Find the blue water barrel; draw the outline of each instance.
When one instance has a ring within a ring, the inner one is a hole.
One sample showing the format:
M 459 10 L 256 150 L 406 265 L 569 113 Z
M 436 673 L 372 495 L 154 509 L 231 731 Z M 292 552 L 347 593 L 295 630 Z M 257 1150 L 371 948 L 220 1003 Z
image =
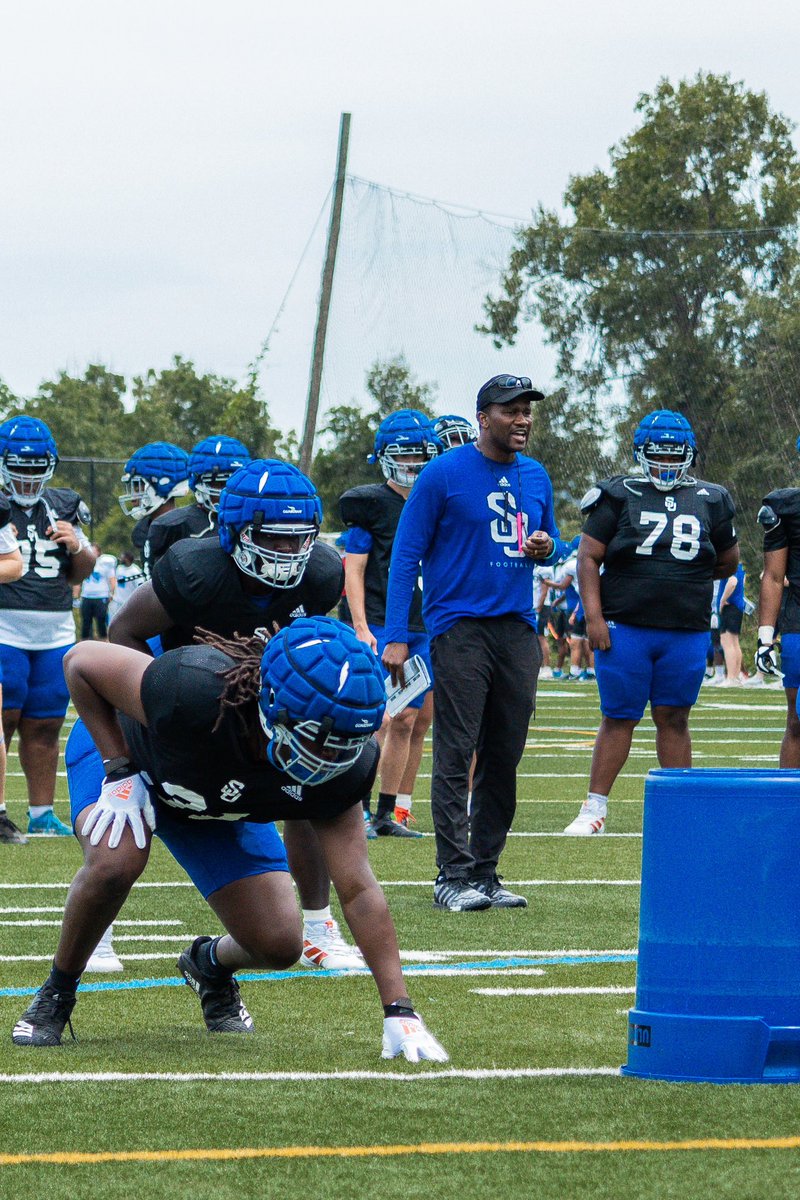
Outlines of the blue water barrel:
M 636 1003 L 629 1015 L 628 1059 L 622 1074 L 661 1079 L 731 1083 L 800 1083 L 800 771 L 687 769 L 650 771 L 645 784 L 642 877 Z

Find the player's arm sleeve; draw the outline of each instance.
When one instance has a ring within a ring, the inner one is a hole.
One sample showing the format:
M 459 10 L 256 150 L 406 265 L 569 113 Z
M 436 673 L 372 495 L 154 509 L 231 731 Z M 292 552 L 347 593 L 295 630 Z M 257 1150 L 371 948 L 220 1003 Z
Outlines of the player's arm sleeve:
M 5 496 L 0 495 L 0 554 L 12 553 L 18 549 L 19 545 L 11 519 L 10 503 Z
M 368 554 L 372 548 L 373 542 L 373 536 L 369 531 L 359 526 L 352 526 L 347 531 L 345 538 L 345 546 L 347 554 Z
M 738 540 L 734 527 L 735 507 L 733 500 L 727 490 L 722 489 L 718 516 L 710 532 L 710 539 L 717 553 L 721 553 L 737 544 Z
M 232 665 L 229 659 L 219 651 L 207 646 L 185 647 L 163 654 L 146 669 L 141 682 L 141 700 L 148 726 L 160 737 L 177 739 L 203 731 L 211 733 L 220 711 L 220 699 L 223 688 L 222 672 Z
M 423 471 L 412 490 L 402 512 L 394 541 L 390 565 L 386 612 L 385 638 L 387 642 L 408 642 L 408 617 L 410 605 L 419 574 L 419 565 L 432 542 L 446 501 L 447 491 L 446 480 L 442 471 L 427 474 Z

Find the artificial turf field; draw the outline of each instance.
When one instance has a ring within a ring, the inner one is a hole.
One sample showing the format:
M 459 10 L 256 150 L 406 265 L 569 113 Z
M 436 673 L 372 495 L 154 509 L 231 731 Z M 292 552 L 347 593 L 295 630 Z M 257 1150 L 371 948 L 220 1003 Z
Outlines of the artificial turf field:
M 126 964 L 123 976 L 87 976 L 72 1019 L 78 1041 L 53 1049 L 14 1048 L 10 1029 L 49 969 L 68 882 L 80 862 L 77 844 L 64 837 L 0 850 L 0 1196 L 153 1197 L 181 1194 L 214 1197 L 451 1198 L 458 1194 L 630 1200 L 653 1196 L 796 1197 L 800 1192 L 800 1093 L 796 1087 L 674 1084 L 623 1078 L 616 1071 L 626 1057 L 626 1014 L 633 1001 L 644 776 L 655 762 L 652 726 L 643 722 L 610 806 L 609 835 L 585 840 L 553 836 L 574 816 L 585 791 L 598 709 L 594 685 L 544 683 L 520 774 L 518 815 L 501 865 L 506 881 L 529 898 L 528 910 L 451 914 L 432 910 L 433 840 L 370 842 L 370 858 L 387 891 L 408 968 L 410 994 L 451 1054 L 450 1064 L 417 1066 L 380 1060 L 381 1012 L 371 978 L 299 970 L 239 977 L 257 1032 L 249 1038 L 206 1034 L 196 998 L 176 975 L 176 954 L 197 934 L 218 932 L 215 918 L 157 842 L 143 881 L 135 888 L 115 927 L 115 947 Z M 784 693 L 770 689 L 703 689 L 692 720 L 695 766 L 766 766 L 776 763 L 784 716 Z M 23 783 L 12 752 L 8 811 L 24 827 Z M 432 830 L 426 796 L 431 758 L 425 757 L 414 803 L 422 831 Z M 57 812 L 66 820 L 66 780 L 59 777 Z

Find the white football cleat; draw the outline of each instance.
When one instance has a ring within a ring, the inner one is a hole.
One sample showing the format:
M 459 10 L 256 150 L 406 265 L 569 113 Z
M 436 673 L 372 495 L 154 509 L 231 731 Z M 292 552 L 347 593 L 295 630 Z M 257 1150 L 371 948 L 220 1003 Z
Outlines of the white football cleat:
M 300 963 L 308 967 L 336 970 L 362 969 L 367 966 L 359 949 L 346 943 L 335 920 L 330 920 L 305 922 L 303 933 L 304 942 Z
M 123 964 L 115 952 L 112 944 L 113 924 L 106 930 L 84 969 L 84 973 L 118 973 L 124 970 Z
M 563 831 L 565 835 L 576 836 L 587 836 L 602 835 L 605 831 L 605 825 L 607 813 L 607 805 L 592 799 L 587 799 L 583 804 L 578 815 Z

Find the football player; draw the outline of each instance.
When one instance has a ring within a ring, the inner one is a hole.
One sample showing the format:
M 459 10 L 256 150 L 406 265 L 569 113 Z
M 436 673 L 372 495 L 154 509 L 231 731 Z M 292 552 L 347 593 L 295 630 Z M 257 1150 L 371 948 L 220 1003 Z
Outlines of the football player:
M 145 554 L 151 573 L 153 566 L 174 543 L 185 538 L 199 539 L 218 536 L 217 517 L 220 494 L 231 477 L 237 470 L 252 460 L 246 447 L 237 439 L 221 435 L 212 435 L 199 442 L 190 453 L 188 461 L 188 484 L 196 499 L 195 504 L 173 509 L 153 519 L 148 530 Z
M 324 615 L 337 606 L 344 578 L 340 557 L 334 549 L 317 540 L 323 509 L 312 481 L 293 466 L 276 460 L 254 460 L 234 473 L 220 496 L 218 513 L 219 539 L 183 540 L 175 544 L 154 566 L 152 581 L 135 592 L 112 623 L 109 640 L 148 653 L 148 640 L 160 635 L 164 649 L 192 644 L 199 628 L 227 637 L 259 633 L 266 639 L 298 617 Z M 331 969 L 364 966 L 358 951 L 346 944 L 330 911 L 330 878 L 316 834 L 306 822 L 293 821 L 284 832 L 291 871 L 297 883 L 305 920 L 303 964 Z
M 73 816 L 85 863 L 71 886 L 53 969 L 12 1032 L 16 1046 L 57 1046 L 73 1009 L 82 970 L 99 931 L 110 923 L 147 864 L 153 830 L 186 871 L 227 931 L 222 937 L 198 936 L 179 956 L 178 969 L 198 997 L 209 1032 L 250 1034 L 254 1023 L 242 1001 L 234 971 L 253 968 L 286 969 L 297 960 L 302 946 L 300 922 L 283 846 L 272 822 L 296 820 L 299 812 L 312 821 L 324 850 L 348 923 L 362 948 L 384 1006 L 382 1057 L 446 1061 L 447 1053 L 426 1029 L 406 992 L 394 928 L 385 898 L 369 867 L 360 801 L 374 778 L 379 752 L 372 734 L 380 725 L 385 703 L 383 673 L 373 654 L 344 625 L 330 618 L 301 618 L 264 644 L 256 637 L 181 648 L 156 659 L 120 646 L 83 642 L 65 662 L 72 698 L 84 723 L 84 750 L 69 772 Z
M 371 462 L 380 464 L 385 483 L 359 486 L 344 493 L 339 500 L 340 515 L 347 528 L 346 543 L 346 593 L 354 629 L 357 636 L 380 656 L 384 648 L 385 607 L 391 554 L 399 519 L 410 491 L 426 463 L 436 456 L 440 447 L 427 416 L 412 409 L 392 413 L 378 426 Z M 414 838 L 422 836 L 409 827 L 413 789 L 422 754 L 424 739 L 433 715 L 433 694 L 429 688 L 393 719 L 386 717 L 379 739 L 382 744 L 379 797 L 371 828 L 375 835 Z M 418 582 L 413 598 L 409 626 L 413 639 L 409 653 L 421 655 L 432 677 L 429 642 L 422 616 L 422 593 Z
M 150 525 L 156 519 L 174 509 L 176 498 L 188 494 L 188 455 L 179 447 L 169 442 L 155 442 L 147 444 L 136 451 L 125 465 L 121 480 L 126 489 L 118 499 L 124 514 L 137 520 L 130 538 L 141 556 L 141 563 L 146 579 L 151 575 L 150 551 L 148 536 Z
M 433 421 L 432 425 L 434 433 L 441 444 L 441 453 L 446 452 L 459 446 L 477 441 L 477 431 L 474 426 L 467 418 L 457 415 L 445 415 Z
M 785 488 L 772 491 L 765 498 L 757 518 L 764 531 L 764 568 L 760 587 L 758 641 L 755 663 L 758 670 L 774 679 L 782 678 L 787 704 L 786 726 L 781 746 L 779 762 L 781 768 L 800 769 L 800 717 L 797 710 L 798 689 L 800 685 L 800 488 Z M 778 623 L 780 628 L 781 668 L 778 672 L 775 642 Z M 800 453 L 800 437 L 796 447 Z
M 611 477 L 590 488 L 580 504 L 585 520 L 578 555 L 578 575 L 590 646 L 594 650 L 602 716 L 593 754 L 588 796 L 575 820 L 563 832 L 586 837 L 604 833 L 609 793 L 629 754 L 633 733 L 649 700 L 656 731 L 656 751 L 661 767 L 691 767 L 691 742 L 687 720 L 703 680 L 714 579 L 730 577 L 739 562 L 739 548 L 733 525 L 734 504 L 726 488 L 688 475 L 697 450 L 693 430 L 683 414 L 660 409 L 644 418 L 634 433 L 633 450 L 641 475 Z
M 0 425 L 0 482 L 10 505 L 10 525 L 15 528 L 24 569 L 17 581 L 5 583 L 0 592 L 0 664 L 2 668 L 2 716 L 5 747 L 9 746 L 15 732 L 19 732 L 19 755 L 27 786 L 29 809 L 28 833 L 69 836 L 72 830 L 57 818 L 53 809 L 59 748 L 59 735 L 69 700 L 62 669 L 63 656 L 75 640 L 72 586 L 81 583 L 94 568 L 95 556 L 81 527 L 89 518 L 88 510 L 78 494 L 70 489 L 47 486 L 59 461 L 56 445 L 48 426 L 38 419 L 23 415 L 9 419 Z M 8 829 L 2 840 L 22 840 Z

